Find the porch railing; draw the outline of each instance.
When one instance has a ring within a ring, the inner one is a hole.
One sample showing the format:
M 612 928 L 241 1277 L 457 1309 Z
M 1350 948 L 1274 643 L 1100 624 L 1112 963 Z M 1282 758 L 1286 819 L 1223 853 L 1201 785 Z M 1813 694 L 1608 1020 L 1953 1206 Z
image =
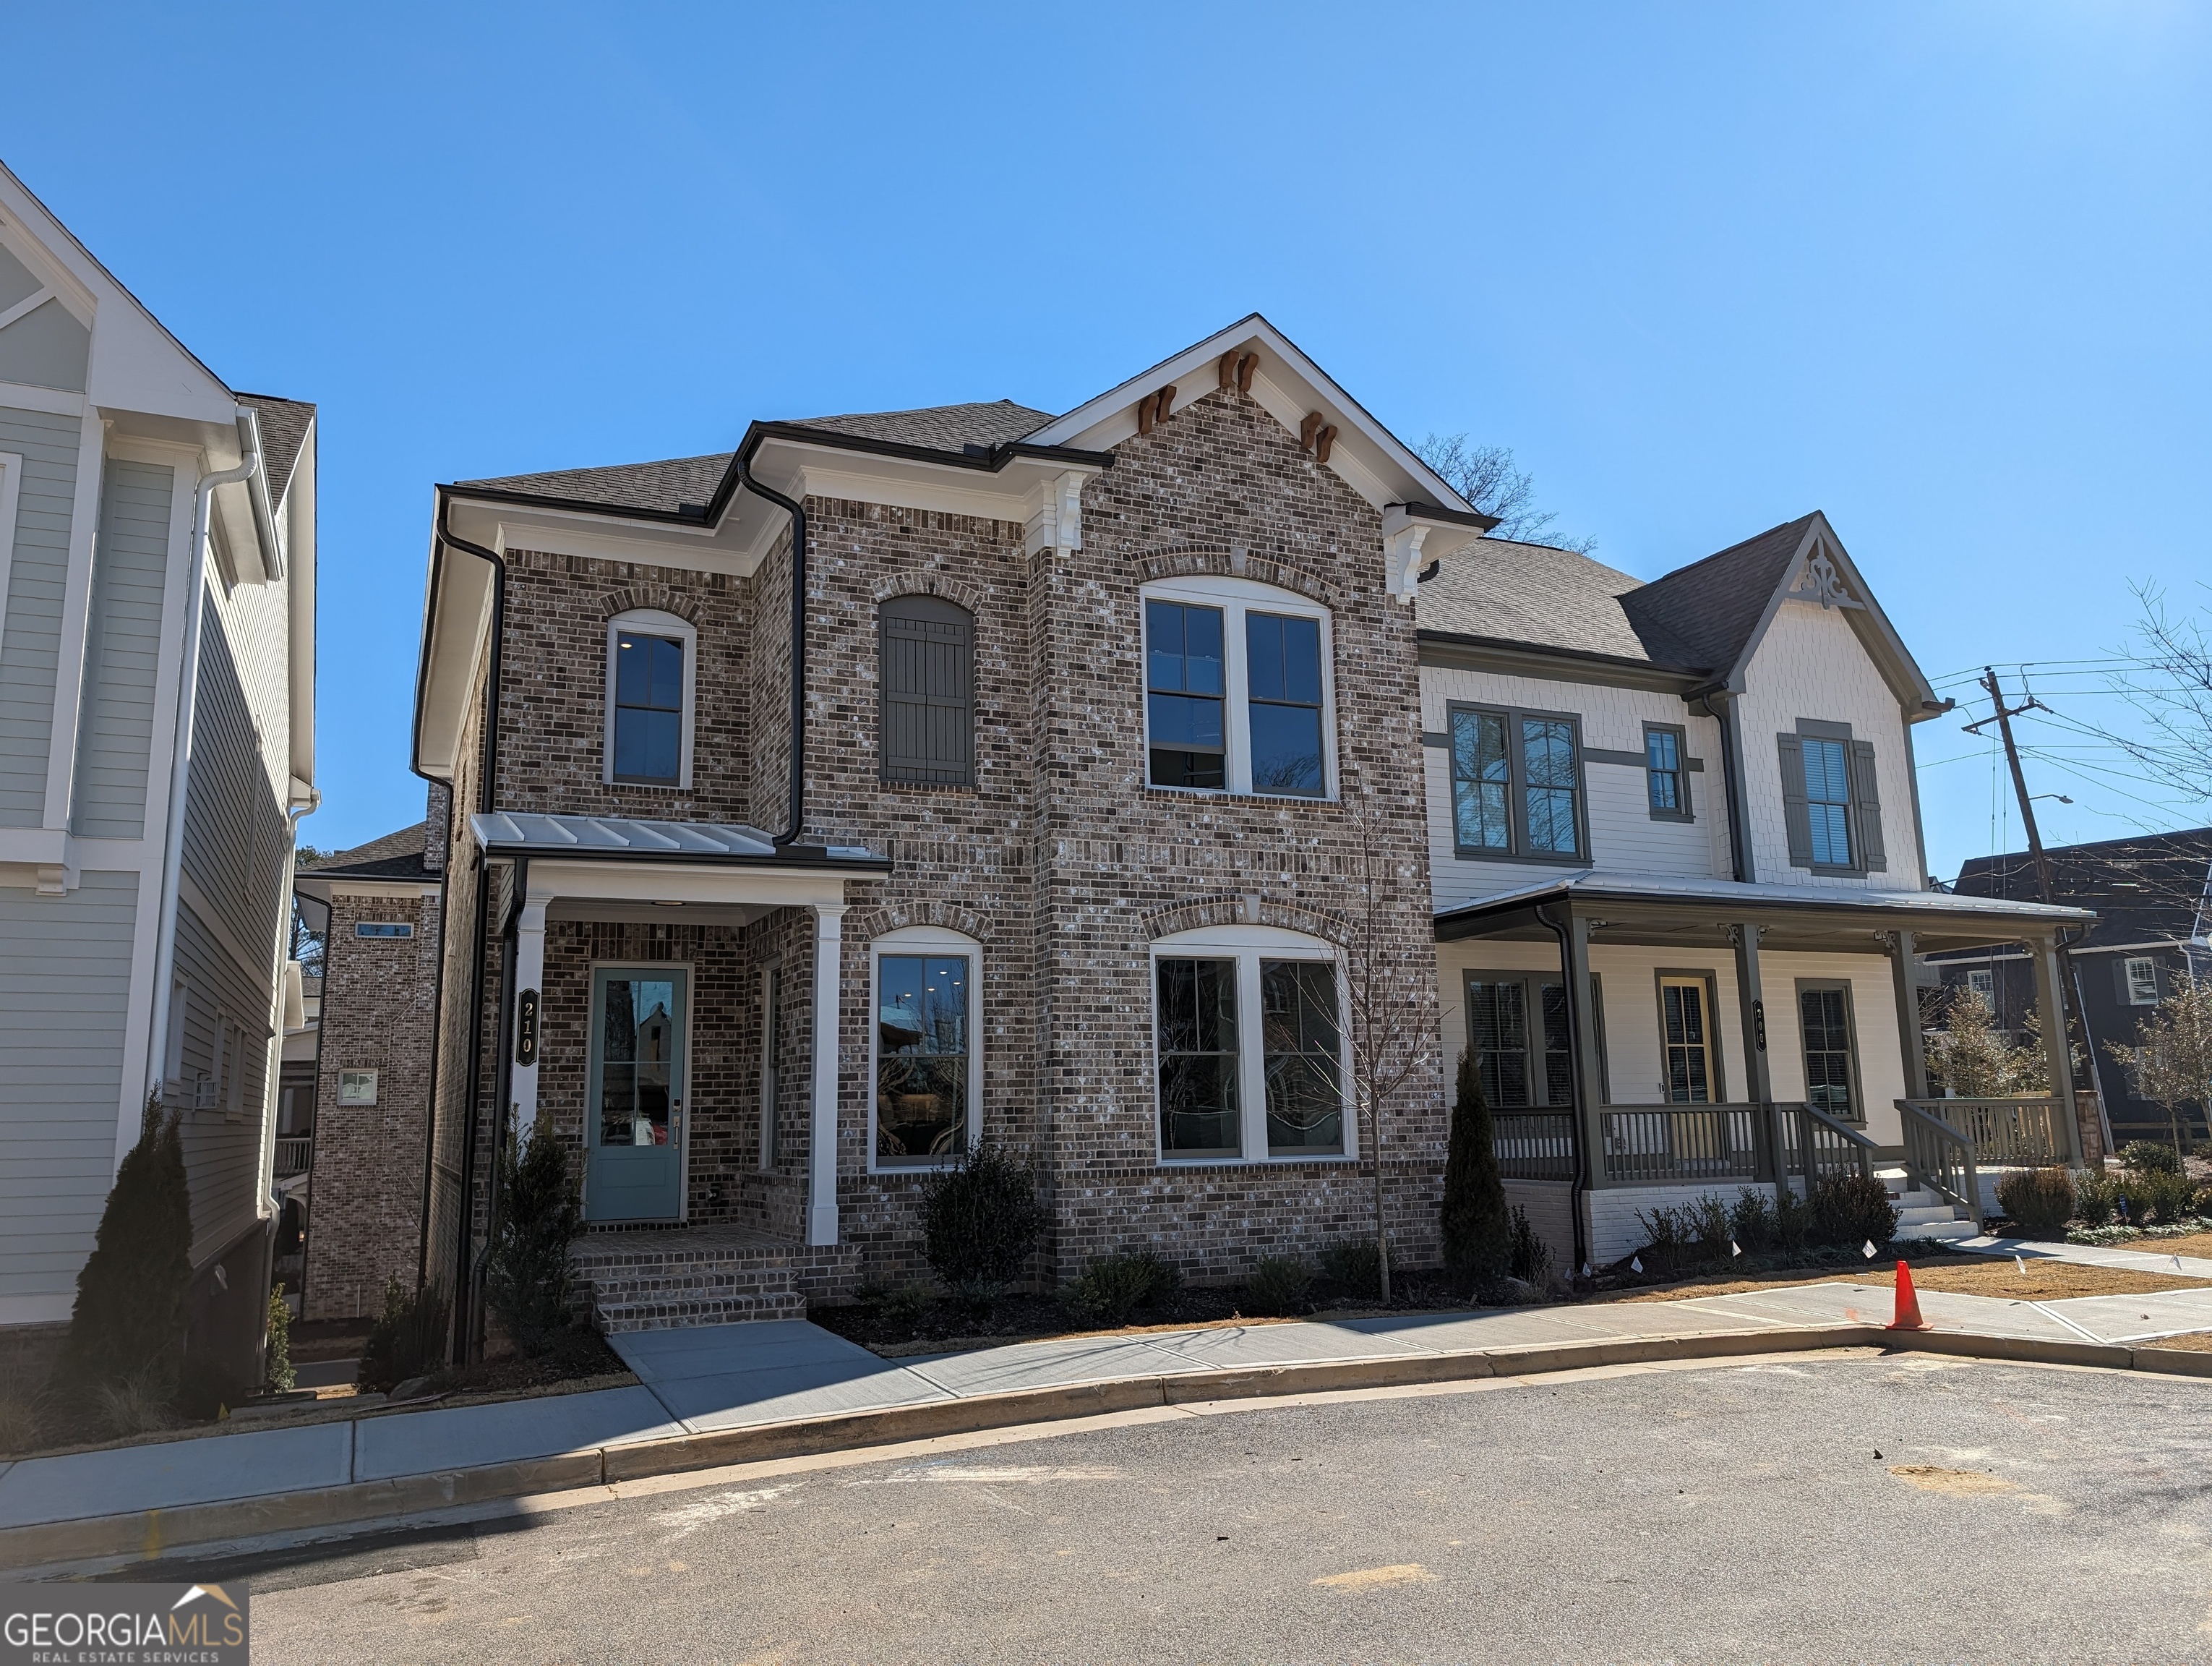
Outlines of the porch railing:
M 2067 1162 L 2070 1149 L 2063 1130 L 2062 1112 L 2055 1098 L 1955 1098 L 1898 1101 L 1948 1125 L 1972 1146 L 1976 1162 L 1983 1166 L 2047 1166 Z
M 1901 1116 L 1905 1170 L 1910 1177 L 1936 1192 L 1956 1207 L 1966 1209 L 1979 1231 L 1984 1220 L 1975 1143 L 1942 1117 L 1930 1115 L 1923 1107 L 1928 1102 L 1895 1101 Z
M 1502 1111 L 1493 1115 L 1493 1146 L 1503 1177 L 1508 1179 L 1568 1181 L 1576 1177 L 1574 1115 L 1570 1111 Z
M 1602 1183 L 1610 1185 L 1668 1184 L 1738 1182 L 1747 1183 L 1771 1177 L 1771 1170 L 1760 1127 L 1760 1107 L 1752 1104 L 1668 1104 L 1602 1107 L 1599 1113 L 1602 1149 Z
M 1861 1130 L 1806 1104 L 1777 1104 L 1774 1107 L 1785 1164 L 1784 1174 L 1803 1177 L 1808 1193 L 1826 1182 L 1849 1177 L 1871 1177 L 1878 1144 Z
M 279 1180 L 293 1177 L 307 1172 L 311 1159 L 312 1135 L 279 1136 L 274 1142 L 273 1177 Z

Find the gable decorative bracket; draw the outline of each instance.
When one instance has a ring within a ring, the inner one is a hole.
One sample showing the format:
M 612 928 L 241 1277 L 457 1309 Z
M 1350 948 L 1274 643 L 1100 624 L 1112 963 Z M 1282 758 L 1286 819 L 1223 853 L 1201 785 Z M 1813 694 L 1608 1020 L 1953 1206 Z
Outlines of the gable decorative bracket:
M 1844 587 L 1839 569 L 1826 550 L 1816 546 L 1800 574 L 1796 587 L 1785 593 L 1785 599 L 1800 599 L 1817 602 L 1825 609 L 1844 608 L 1864 611 L 1865 603 L 1852 598 Z
M 1422 564 L 1421 550 L 1431 529 L 1425 524 L 1408 522 L 1392 529 L 1386 520 L 1384 543 L 1387 583 L 1391 594 L 1401 603 L 1409 605 L 1415 599 Z
M 1257 353 L 1231 349 L 1222 356 L 1218 365 L 1218 386 L 1223 392 L 1233 388 L 1241 394 L 1249 394 L 1259 361 Z

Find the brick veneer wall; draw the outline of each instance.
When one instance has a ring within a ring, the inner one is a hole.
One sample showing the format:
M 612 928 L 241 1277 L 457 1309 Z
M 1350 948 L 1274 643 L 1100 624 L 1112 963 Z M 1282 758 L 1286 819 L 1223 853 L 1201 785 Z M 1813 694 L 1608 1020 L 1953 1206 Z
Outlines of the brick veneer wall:
M 411 1290 L 419 1264 L 424 1142 L 428 1136 L 431 1089 L 430 1041 L 438 961 L 443 948 L 435 897 L 363 896 L 339 886 L 333 894 L 326 945 L 304 1295 L 305 1318 L 331 1319 L 378 1312 L 385 1280 L 395 1275 Z M 340 1069 L 376 1069 L 378 1104 L 372 1107 L 341 1105 L 337 1088 Z M 406 921 L 415 927 L 412 939 L 357 939 L 353 927 L 363 921 Z
M 1258 897 L 1261 919 L 1350 945 L 1369 936 L 1399 994 L 1416 1061 L 1389 1116 L 1388 1172 L 1397 1253 L 1407 1264 L 1433 1263 L 1444 1135 L 1412 611 L 1385 594 L 1379 515 L 1251 399 L 1212 393 L 1117 449 L 1116 465 L 1085 488 L 1084 550 L 1030 557 L 1017 523 L 834 499 L 811 499 L 806 837 L 866 845 L 893 858 L 890 876 L 849 883 L 841 980 L 840 1229 L 871 1277 L 918 1270 L 917 1176 L 870 1176 L 871 940 L 903 924 L 953 925 L 980 941 L 984 1132 L 1038 1162 L 1054 1214 L 1044 1273 L 1065 1278 L 1097 1254 L 1140 1243 L 1172 1254 L 1194 1279 L 1237 1277 L 1263 1254 L 1303 1252 L 1372 1230 L 1372 1165 L 1362 1160 L 1165 1168 L 1156 1161 L 1149 942 L 1168 930 L 1244 916 L 1242 897 Z M 751 580 L 511 551 L 499 801 L 504 808 L 781 822 L 787 553 L 772 557 Z M 1145 786 L 1139 586 L 1150 577 L 1230 574 L 1290 588 L 1332 609 L 1338 801 L 1166 793 Z M 805 1190 L 812 920 L 804 909 L 784 909 L 745 929 L 732 951 L 699 943 L 720 970 L 695 994 L 693 1218 L 736 1219 L 797 1236 Z M 975 615 L 976 781 L 968 787 L 890 787 L 877 780 L 876 609 L 884 597 L 919 589 L 950 596 Z M 619 599 L 645 595 L 700 628 L 699 719 L 691 793 L 609 787 L 599 781 L 606 620 Z M 635 927 L 566 930 L 556 1007 L 556 936 L 549 930 L 543 1107 L 580 1104 L 581 1085 L 550 1065 L 552 1037 L 580 1020 L 581 966 Z M 775 1172 L 758 1169 L 759 969 L 780 955 L 787 972 L 787 1071 Z M 450 873 L 474 854 L 460 835 Z

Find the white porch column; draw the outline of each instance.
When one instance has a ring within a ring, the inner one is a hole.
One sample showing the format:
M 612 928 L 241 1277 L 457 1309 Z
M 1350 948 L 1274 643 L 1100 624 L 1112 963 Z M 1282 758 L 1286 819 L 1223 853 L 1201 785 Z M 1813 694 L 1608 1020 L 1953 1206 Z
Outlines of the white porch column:
M 807 1241 L 810 1245 L 834 1245 L 840 1240 L 837 1196 L 837 1109 L 842 905 L 816 904 L 812 909 L 816 921 L 814 970 Z
M 539 1048 L 542 1044 L 542 991 L 547 897 L 527 895 L 517 922 L 514 1030 L 507 1040 L 512 1056 L 511 1083 L 515 1115 L 515 1136 L 518 1141 L 527 1140 L 537 1116 Z

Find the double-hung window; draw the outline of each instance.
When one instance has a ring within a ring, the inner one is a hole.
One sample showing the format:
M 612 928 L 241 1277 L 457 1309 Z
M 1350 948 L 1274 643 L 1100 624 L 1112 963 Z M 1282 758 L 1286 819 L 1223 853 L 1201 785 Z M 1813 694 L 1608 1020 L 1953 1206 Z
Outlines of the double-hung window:
M 1157 941 L 1153 958 L 1156 1062 L 1160 1156 L 1166 1160 L 1341 1158 L 1352 1151 L 1341 986 L 1335 951 L 1318 939 L 1269 927 L 1204 927 Z
M 1316 798 L 1329 797 L 1333 779 L 1328 619 L 1326 611 L 1295 594 L 1254 581 L 1233 579 L 1190 579 L 1146 586 L 1143 599 L 1147 783 L 1160 787 Z
M 690 785 L 692 715 L 696 683 L 696 629 L 680 617 L 642 609 L 610 620 L 608 634 L 606 728 L 602 779 L 610 784 L 686 788 Z
M 1855 738 L 1849 724 L 1801 718 L 1794 732 L 1778 736 L 1790 864 L 1819 874 L 1860 876 L 1885 870 L 1886 859 L 1875 748 L 1871 742 Z
M 1573 1103 L 1573 1056 L 1565 984 L 1555 976 L 1476 971 L 1467 974 L 1466 988 L 1469 1050 L 1487 1105 L 1493 1110 L 1570 1105 Z
M 2127 958 L 2123 964 L 2125 999 L 2130 1005 L 2154 1005 L 2159 998 L 2156 960 L 2151 957 Z
M 1804 1064 L 1806 1102 L 1814 1109 L 1840 1120 L 1863 1121 L 1864 1113 L 1857 1097 L 1849 985 L 1844 982 L 1801 980 L 1797 985 L 1801 1035 Z
M 1459 856 L 1583 863 L 1589 860 L 1579 720 L 1572 715 L 1455 705 L 1449 711 L 1455 847 Z
M 1692 820 L 1685 729 L 1679 726 L 1645 724 L 1644 730 L 1648 803 L 1650 815 L 1654 819 Z

